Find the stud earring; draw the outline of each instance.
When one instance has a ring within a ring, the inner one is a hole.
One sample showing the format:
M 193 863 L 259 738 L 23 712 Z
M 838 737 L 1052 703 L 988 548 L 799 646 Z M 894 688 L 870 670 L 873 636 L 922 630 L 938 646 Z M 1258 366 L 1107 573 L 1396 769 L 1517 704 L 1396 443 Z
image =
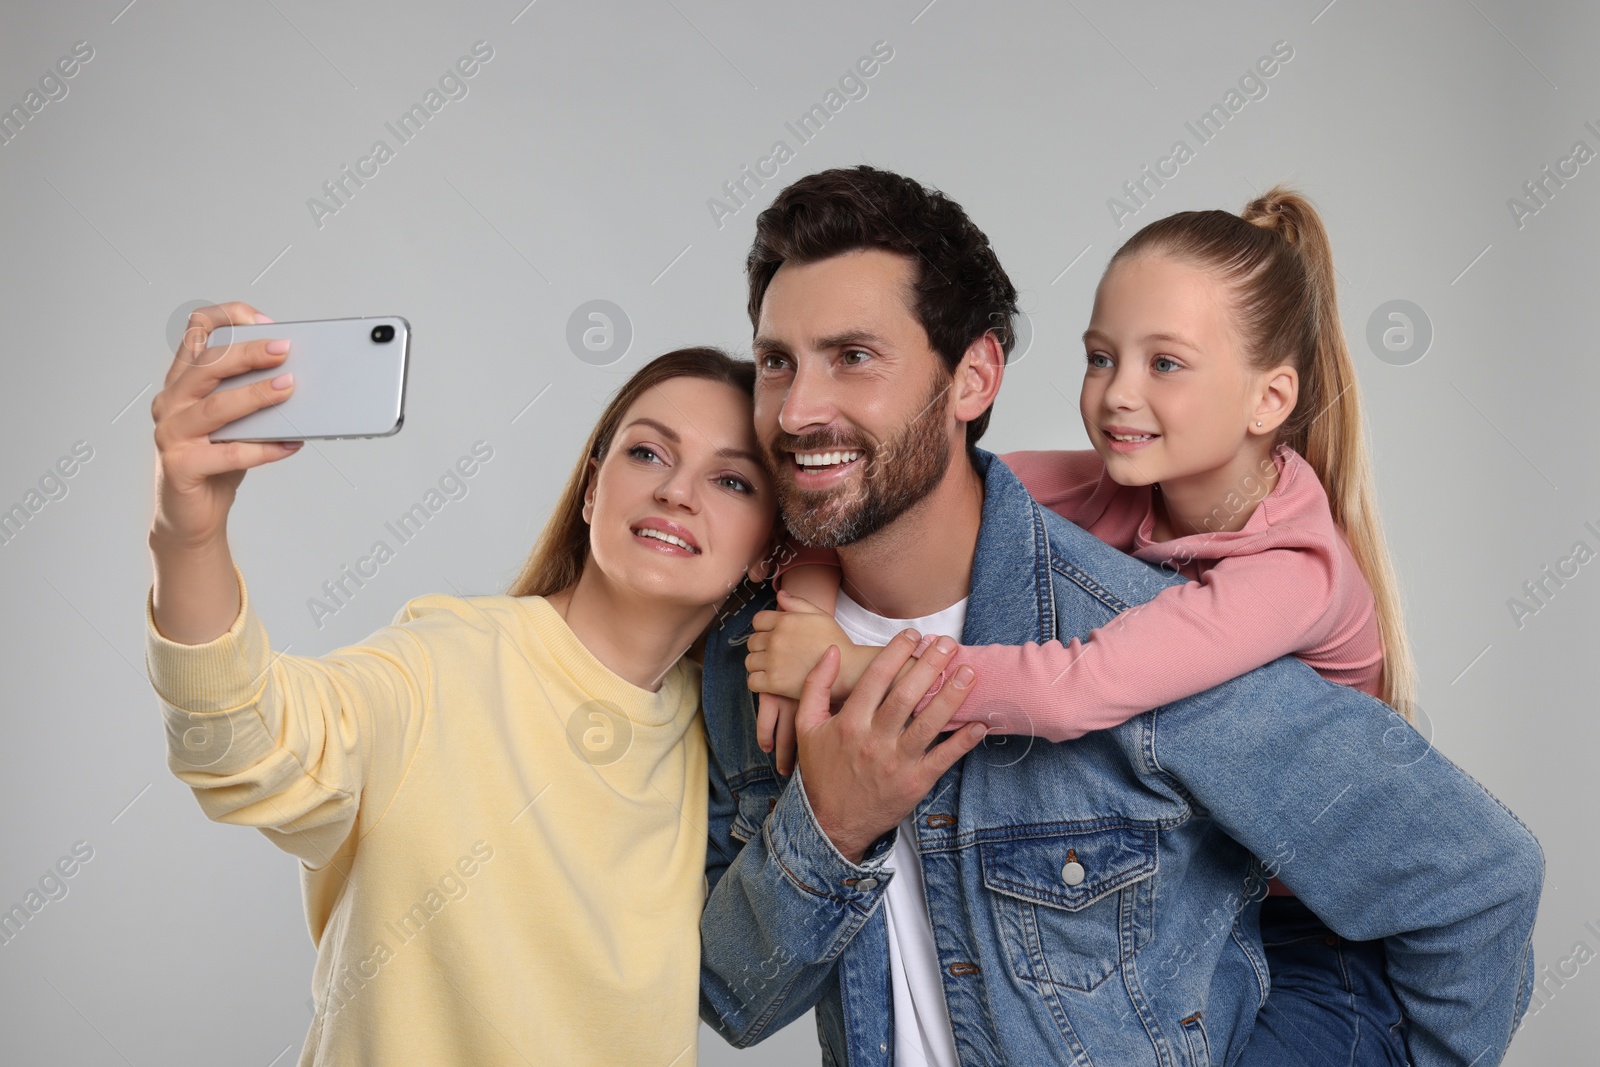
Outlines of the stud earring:
M 1256 427 L 1261 427 L 1263 423 L 1259 420 L 1258 419 L 1255 423 Z

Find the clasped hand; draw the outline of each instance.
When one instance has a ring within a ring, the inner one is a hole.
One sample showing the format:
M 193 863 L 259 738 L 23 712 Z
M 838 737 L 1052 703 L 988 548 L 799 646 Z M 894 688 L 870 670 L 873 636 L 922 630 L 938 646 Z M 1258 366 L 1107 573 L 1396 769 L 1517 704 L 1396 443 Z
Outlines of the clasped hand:
M 752 617 L 753 632 L 746 643 L 747 688 L 758 694 L 758 742 L 763 751 L 774 752 L 778 773 L 791 774 L 796 750 L 794 718 L 807 675 L 819 662 L 830 644 L 841 652 L 840 668 L 828 694 L 835 704 L 850 695 L 879 648 L 854 644 L 832 615 L 802 597 L 780 590 L 777 597 L 784 610 L 765 610 Z
M 830 645 L 805 678 L 792 722 L 800 762 L 805 768 L 805 791 L 819 826 L 846 859 L 858 864 L 868 848 L 907 816 L 947 770 L 981 741 L 987 729 L 982 723 L 967 724 L 936 745 L 932 744 L 969 693 L 973 672 L 963 665 L 919 713 L 914 710 L 955 653 L 956 643 L 944 637 L 917 659 L 912 654 L 921 638 L 908 629 L 875 654 L 837 714 L 831 712 L 830 691 L 838 676 L 841 654 L 837 645 Z

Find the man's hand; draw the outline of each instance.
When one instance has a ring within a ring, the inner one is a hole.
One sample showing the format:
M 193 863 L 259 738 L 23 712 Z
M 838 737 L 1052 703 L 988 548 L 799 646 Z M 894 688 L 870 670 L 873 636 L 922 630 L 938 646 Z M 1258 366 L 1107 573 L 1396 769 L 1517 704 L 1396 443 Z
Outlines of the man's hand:
M 943 637 L 896 680 L 920 640 L 913 630 L 901 633 L 877 655 L 837 714 L 830 713 L 829 691 L 840 667 L 840 649 L 831 645 L 807 675 L 795 719 L 800 763 L 804 771 L 805 790 L 820 827 L 847 861 L 858 864 L 874 841 L 901 823 L 945 771 L 980 742 L 987 729 L 982 723 L 969 723 L 936 747 L 928 748 L 969 693 L 973 672 L 964 665 L 917 716 L 911 713 L 955 653 L 956 642 Z

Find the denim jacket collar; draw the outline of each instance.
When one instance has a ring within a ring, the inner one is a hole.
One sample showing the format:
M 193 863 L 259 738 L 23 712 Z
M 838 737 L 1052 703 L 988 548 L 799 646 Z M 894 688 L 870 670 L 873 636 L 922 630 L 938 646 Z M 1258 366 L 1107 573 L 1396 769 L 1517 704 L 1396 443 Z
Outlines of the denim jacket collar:
M 963 644 L 1022 644 L 1045 641 L 1054 636 L 1054 602 L 1049 579 L 1050 548 L 1040 510 L 1014 473 L 991 453 L 975 448 L 977 469 L 984 485 L 982 520 L 974 558 L 970 594 L 963 635 Z

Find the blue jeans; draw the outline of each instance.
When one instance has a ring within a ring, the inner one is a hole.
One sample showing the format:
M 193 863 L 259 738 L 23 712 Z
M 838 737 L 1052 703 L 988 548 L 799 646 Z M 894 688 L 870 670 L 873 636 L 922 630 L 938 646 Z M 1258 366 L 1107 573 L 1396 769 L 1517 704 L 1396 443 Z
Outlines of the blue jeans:
M 1261 903 L 1260 930 L 1271 977 L 1271 990 L 1237 1067 L 1366 1067 L 1376 1065 L 1404 1067 L 1408 1062 L 1398 1002 L 1386 976 L 1384 947 L 1382 941 L 1351 941 L 1338 937 L 1295 896 L 1267 896 Z

